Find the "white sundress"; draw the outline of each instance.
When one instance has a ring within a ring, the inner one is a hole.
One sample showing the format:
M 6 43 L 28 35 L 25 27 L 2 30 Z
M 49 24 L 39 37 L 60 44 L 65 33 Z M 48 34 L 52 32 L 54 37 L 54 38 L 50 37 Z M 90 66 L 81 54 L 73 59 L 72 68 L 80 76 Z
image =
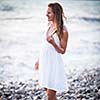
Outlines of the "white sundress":
M 61 57 L 61 54 L 57 52 L 53 46 L 49 43 L 47 42 L 46 37 L 46 33 L 43 41 L 42 48 L 40 48 L 41 50 L 39 60 L 39 81 L 40 87 L 42 87 L 54 90 L 58 92 L 64 91 L 66 86 L 66 77 L 64 69 L 64 65 Z M 53 37 L 57 45 L 60 45 L 60 42 L 58 37 L 56 33 L 53 35 Z

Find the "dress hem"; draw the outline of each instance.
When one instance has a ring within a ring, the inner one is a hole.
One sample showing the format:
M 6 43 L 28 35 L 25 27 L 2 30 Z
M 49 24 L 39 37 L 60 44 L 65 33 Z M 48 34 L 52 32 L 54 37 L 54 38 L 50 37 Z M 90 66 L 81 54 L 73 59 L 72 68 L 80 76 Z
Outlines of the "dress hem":
M 62 92 L 66 90 L 65 88 L 61 89 L 54 88 L 44 85 L 40 85 L 41 88 L 45 88 L 53 90 L 59 93 L 60 92 Z

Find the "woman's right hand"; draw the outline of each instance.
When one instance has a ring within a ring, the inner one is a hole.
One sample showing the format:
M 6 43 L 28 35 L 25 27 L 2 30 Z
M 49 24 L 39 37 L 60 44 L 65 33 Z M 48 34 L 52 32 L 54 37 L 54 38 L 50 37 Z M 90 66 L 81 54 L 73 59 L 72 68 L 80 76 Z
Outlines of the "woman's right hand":
M 39 68 L 39 60 L 36 61 L 34 66 L 35 70 L 38 70 Z

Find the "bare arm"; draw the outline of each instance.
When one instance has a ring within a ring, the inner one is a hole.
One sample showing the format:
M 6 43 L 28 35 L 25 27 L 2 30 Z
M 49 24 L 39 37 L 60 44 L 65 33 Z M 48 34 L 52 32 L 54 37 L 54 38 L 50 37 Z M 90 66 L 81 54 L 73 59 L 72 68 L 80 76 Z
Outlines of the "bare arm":
M 36 61 L 34 66 L 35 70 L 38 70 L 39 68 L 39 59 L 36 60 L 38 61 Z
M 64 29 L 63 31 L 63 35 L 60 41 L 60 46 L 57 45 L 54 40 L 52 36 L 50 37 L 48 37 L 47 41 L 52 44 L 58 53 L 64 54 L 66 50 L 68 39 L 68 34 L 67 29 Z

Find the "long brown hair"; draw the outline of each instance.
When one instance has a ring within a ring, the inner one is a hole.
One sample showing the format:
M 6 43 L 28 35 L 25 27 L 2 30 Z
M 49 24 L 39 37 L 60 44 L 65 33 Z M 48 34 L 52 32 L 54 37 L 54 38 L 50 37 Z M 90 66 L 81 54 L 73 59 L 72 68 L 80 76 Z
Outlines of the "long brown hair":
M 57 24 L 57 31 L 59 39 L 61 39 L 61 38 L 63 34 L 63 22 L 64 24 L 63 19 L 63 10 L 62 6 L 58 3 L 51 3 L 47 5 L 49 6 L 47 7 L 51 7 L 52 10 L 55 15 L 56 20 Z

